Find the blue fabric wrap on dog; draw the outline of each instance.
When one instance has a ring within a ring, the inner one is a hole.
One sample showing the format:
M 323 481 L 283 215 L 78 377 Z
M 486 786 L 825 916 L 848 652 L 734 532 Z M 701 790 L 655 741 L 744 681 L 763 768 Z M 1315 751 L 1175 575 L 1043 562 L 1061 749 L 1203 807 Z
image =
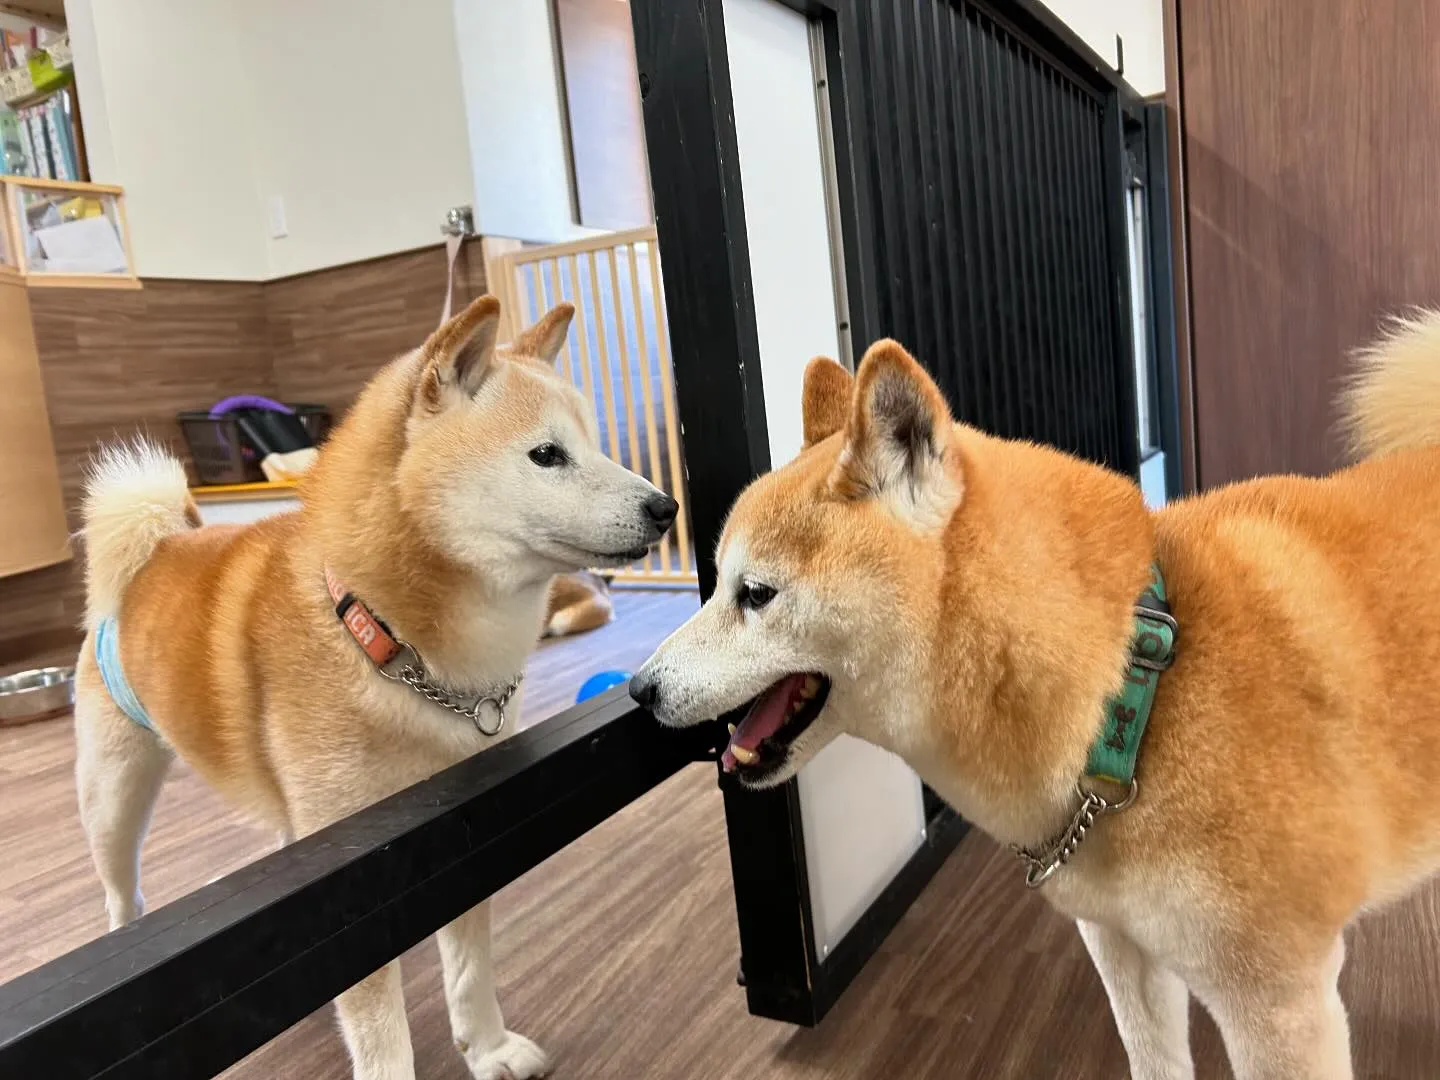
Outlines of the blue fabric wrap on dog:
M 96 629 L 95 640 L 95 656 L 103 683 L 115 703 L 134 723 L 158 735 L 156 728 L 124 675 L 119 652 L 118 629 L 114 617 L 107 617 L 100 622 Z

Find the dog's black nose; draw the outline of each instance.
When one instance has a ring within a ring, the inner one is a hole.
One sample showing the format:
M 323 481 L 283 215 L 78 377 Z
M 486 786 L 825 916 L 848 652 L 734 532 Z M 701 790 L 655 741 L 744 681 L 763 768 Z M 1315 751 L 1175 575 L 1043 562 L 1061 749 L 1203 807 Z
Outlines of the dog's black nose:
M 665 533 L 673 523 L 678 513 L 678 504 L 675 499 L 663 493 L 657 493 L 647 500 L 644 507 L 646 513 L 661 534 Z
M 654 679 L 642 672 L 632 677 L 629 684 L 629 691 L 631 698 L 644 708 L 652 709 L 657 701 L 659 696 L 658 684 Z

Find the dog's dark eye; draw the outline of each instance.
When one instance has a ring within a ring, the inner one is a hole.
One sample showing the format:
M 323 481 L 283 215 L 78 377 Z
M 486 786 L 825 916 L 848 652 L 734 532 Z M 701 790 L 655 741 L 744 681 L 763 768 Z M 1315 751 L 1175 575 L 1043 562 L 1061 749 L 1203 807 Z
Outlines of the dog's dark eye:
M 564 464 L 568 459 L 563 449 L 555 444 L 551 443 L 546 443 L 532 449 L 528 456 L 535 464 L 543 468 L 549 468 Z
M 770 586 L 762 583 L 746 581 L 740 587 L 737 598 L 740 607 L 755 610 L 759 610 L 768 604 L 776 594 L 776 590 Z

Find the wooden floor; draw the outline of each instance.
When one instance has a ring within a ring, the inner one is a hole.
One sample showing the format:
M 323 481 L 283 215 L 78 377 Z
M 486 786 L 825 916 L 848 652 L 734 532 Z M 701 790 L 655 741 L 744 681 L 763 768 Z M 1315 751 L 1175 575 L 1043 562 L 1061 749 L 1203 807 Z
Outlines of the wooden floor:
M 617 613 L 613 623 L 577 637 L 544 640 L 529 661 L 524 688 L 524 723 L 528 725 L 573 705 L 576 693 L 587 678 L 603 670 L 635 671 L 664 638 L 699 609 L 698 593 L 692 590 L 668 589 L 644 589 L 616 586 L 612 593 Z
M 62 717 L 21 727 L 0 728 L 0 836 L 5 857 L 0 860 L 0 983 L 88 941 L 105 930 L 102 894 L 90 864 L 78 816 L 73 780 L 74 748 L 70 720 Z M 273 850 L 273 840 L 226 806 L 179 762 L 163 789 L 143 857 L 143 891 L 152 910 Z M 602 670 L 634 671 L 664 638 L 698 608 L 698 594 L 692 590 L 615 589 L 616 619 L 610 624 L 587 634 L 542 642 L 527 665 L 521 726 L 530 726 L 573 704 L 578 690 L 588 677 Z M 74 655 L 63 650 L 31 659 L 25 666 L 74 663 Z
M 824 1024 L 809 1032 L 750 1017 L 734 981 L 738 949 L 721 804 L 712 766 L 692 766 L 504 890 L 496 898 L 496 956 L 507 1019 L 553 1053 L 559 1080 L 799 1080 L 892 1077 L 970 1080 L 1117 1080 L 1128 1073 L 1103 993 L 1073 929 L 1023 886 L 1010 857 L 980 835 L 969 835 Z M 102 902 L 75 818 L 70 727 L 62 721 L 0 731 L 0 809 L 7 824 L 0 870 L 0 978 L 8 978 L 84 941 L 103 930 Z M 1342 986 L 1350 1010 L 1360 1080 L 1431 1080 L 1440 1074 L 1440 893 L 1438 886 L 1355 929 Z M 267 851 L 271 837 L 252 829 L 187 772 L 180 769 L 165 790 L 145 857 L 146 892 L 155 907 Z M 231 1080 L 346 1080 L 348 1066 L 328 1008 L 309 1017 L 225 1074 Z M 428 942 L 406 955 L 405 968 L 418 1075 L 426 1080 L 467 1080 L 463 1063 L 451 1047 L 434 945 Z M 579 639 L 545 647 L 532 667 L 526 717 L 544 716 L 546 698 L 561 701 L 595 668 L 633 665 L 625 649 L 650 649 L 627 640 L 623 618 L 579 660 Z M 1228 1077 L 1213 1026 L 1196 1010 L 1195 1039 L 1199 1080 Z M 674 598 L 656 599 L 646 620 L 656 628 L 680 605 Z M 541 691 L 540 663 L 549 664 L 557 689 Z

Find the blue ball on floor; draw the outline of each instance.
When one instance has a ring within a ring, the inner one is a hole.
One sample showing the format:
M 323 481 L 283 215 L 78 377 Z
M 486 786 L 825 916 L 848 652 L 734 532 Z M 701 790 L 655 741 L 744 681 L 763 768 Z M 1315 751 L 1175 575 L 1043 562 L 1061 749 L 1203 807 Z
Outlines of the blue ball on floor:
M 628 682 L 632 676 L 627 672 L 616 670 L 610 670 L 597 673 L 589 677 L 582 685 L 577 693 L 576 702 L 578 704 L 603 692 L 617 685 Z

